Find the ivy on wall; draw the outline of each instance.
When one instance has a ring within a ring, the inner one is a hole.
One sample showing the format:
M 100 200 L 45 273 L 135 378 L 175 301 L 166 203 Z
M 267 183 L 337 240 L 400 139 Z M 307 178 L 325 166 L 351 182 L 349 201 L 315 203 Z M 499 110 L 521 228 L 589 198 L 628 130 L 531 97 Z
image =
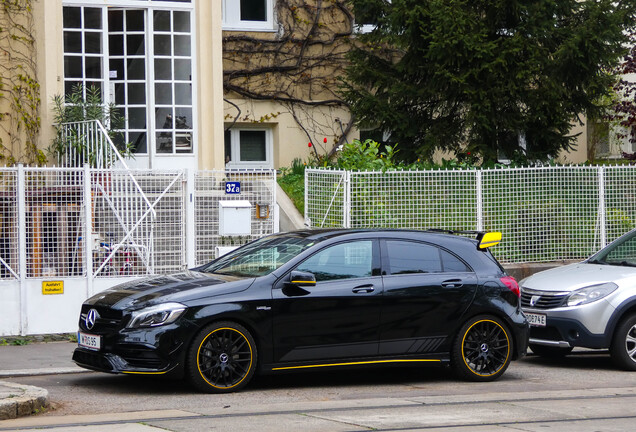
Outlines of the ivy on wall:
M 343 72 L 353 33 L 353 16 L 346 0 L 276 0 L 276 12 L 278 29 L 277 33 L 241 32 L 225 32 L 223 40 L 224 72 L 224 89 L 227 98 L 240 98 L 255 101 L 274 101 L 284 106 L 311 143 L 316 157 L 330 156 L 344 141 L 352 126 L 353 118 L 340 118 L 342 111 L 330 111 L 329 108 L 348 108 L 347 104 L 337 94 L 339 79 Z M 233 121 L 263 122 L 263 118 L 252 118 L 249 113 L 241 112 L 239 107 L 228 101 L 239 111 Z M 327 116 L 317 116 L 314 107 L 326 107 Z M 325 143 L 323 137 L 334 137 Z
M 37 148 L 37 140 L 41 126 L 40 111 L 40 88 L 36 74 L 36 49 L 34 37 L 34 25 L 32 0 L 0 0 L 0 162 L 10 165 L 20 162 L 40 166 L 46 164 L 46 157 L 42 151 Z

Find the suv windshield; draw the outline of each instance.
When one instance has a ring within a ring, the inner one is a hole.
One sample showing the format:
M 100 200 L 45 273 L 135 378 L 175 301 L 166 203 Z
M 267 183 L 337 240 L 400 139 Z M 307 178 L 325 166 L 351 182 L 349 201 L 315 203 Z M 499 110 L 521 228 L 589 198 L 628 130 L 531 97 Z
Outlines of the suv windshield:
M 275 270 L 303 251 L 315 244 L 315 240 L 297 236 L 277 236 L 263 238 L 248 244 L 212 262 L 199 271 L 203 272 L 244 277 L 254 277 L 266 275 Z
M 604 264 L 628 266 L 636 266 L 636 230 L 620 238 L 616 242 L 612 243 L 588 260 L 589 263 L 596 264 Z

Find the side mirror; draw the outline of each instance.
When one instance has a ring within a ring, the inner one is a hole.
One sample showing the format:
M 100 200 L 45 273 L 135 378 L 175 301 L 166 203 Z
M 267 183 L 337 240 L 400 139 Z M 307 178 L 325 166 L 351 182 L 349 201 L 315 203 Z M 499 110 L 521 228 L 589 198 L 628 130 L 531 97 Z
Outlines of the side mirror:
M 292 271 L 290 276 L 290 284 L 298 287 L 312 287 L 316 285 L 316 279 L 314 274 L 307 272 L 296 271 Z

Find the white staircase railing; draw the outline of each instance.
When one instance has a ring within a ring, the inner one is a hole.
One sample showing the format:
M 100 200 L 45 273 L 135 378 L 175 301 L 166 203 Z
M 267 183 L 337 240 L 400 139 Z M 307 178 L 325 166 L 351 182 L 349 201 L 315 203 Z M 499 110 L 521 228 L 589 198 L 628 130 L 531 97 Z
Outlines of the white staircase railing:
M 128 169 L 125 160 L 111 139 L 106 130 L 99 120 L 89 120 L 80 122 L 66 123 L 59 125 L 58 130 L 57 144 L 58 162 L 61 167 L 81 167 L 87 164 L 93 168 L 109 168 L 118 162 L 121 168 Z

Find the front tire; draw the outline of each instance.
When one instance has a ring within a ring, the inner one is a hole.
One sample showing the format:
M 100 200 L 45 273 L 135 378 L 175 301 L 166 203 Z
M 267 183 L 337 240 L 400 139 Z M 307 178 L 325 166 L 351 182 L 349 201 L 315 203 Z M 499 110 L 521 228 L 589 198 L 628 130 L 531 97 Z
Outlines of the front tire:
M 636 315 L 631 315 L 622 321 L 615 330 L 610 349 L 610 354 L 613 361 L 616 365 L 622 369 L 630 371 L 636 371 Z
M 463 379 L 481 382 L 492 381 L 500 377 L 506 370 L 511 360 L 512 352 L 512 339 L 505 325 L 496 317 L 484 315 L 475 317 L 464 324 L 460 330 L 453 344 L 451 355 L 451 364 L 456 374 Z
M 199 390 L 209 393 L 228 393 L 236 391 L 244 387 L 250 380 L 255 372 L 257 360 L 257 353 L 255 341 L 247 329 L 237 323 L 227 322 L 218 322 L 203 328 L 195 338 L 189 349 L 186 361 L 188 376 L 192 384 Z

